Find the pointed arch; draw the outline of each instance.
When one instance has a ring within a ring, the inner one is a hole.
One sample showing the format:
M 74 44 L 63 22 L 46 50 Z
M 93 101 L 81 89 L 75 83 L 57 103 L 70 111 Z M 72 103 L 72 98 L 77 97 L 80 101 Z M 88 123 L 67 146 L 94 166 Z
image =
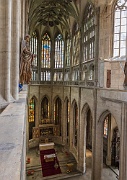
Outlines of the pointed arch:
M 50 123 L 47 121 L 51 121 L 49 120 L 50 116 L 50 110 L 49 97 L 46 95 L 45 94 L 42 98 L 41 103 L 41 115 L 42 123 Z
M 69 98 L 66 96 L 64 101 L 65 105 L 65 121 L 66 121 L 65 125 L 66 131 L 66 143 L 68 144 L 69 143 L 70 135 L 70 105 Z
M 100 147 L 101 151 L 103 154 L 103 156 L 101 160 L 108 165 L 111 165 L 115 166 L 119 165 L 118 161 L 116 159 L 116 155 L 120 156 L 119 148 L 120 150 L 120 132 L 119 128 L 117 124 L 117 122 L 114 116 L 111 112 L 111 111 L 107 109 L 108 110 L 103 111 L 100 116 L 98 122 L 98 126 L 97 126 L 99 134 L 98 135 L 98 143 Z M 120 160 L 120 157 L 119 158 Z
M 61 125 L 61 121 L 62 107 L 62 102 L 60 98 L 58 97 L 60 96 L 56 96 L 54 99 L 54 124 L 59 126 L 60 136 L 61 134 L 61 129 L 62 129 Z
M 72 103 L 72 111 L 73 115 L 72 113 L 73 117 L 73 144 L 75 148 L 77 148 L 78 142 L 77 143 L 78 137 L 78 128 L 79 124 L 78 113 L 78 106 L 76 100 L 74 99 Z
M 37 99 L 34 95 L 29 101 L 28 111 L 28 115 L 29 129 L 29 139 L 32 139 L 33 137 L 33 133 L 32 135 L 33 131 L 33 127 L 35 127 L 35 120 L 36 116 L 35 118 L 36 114 L 36 105 Z

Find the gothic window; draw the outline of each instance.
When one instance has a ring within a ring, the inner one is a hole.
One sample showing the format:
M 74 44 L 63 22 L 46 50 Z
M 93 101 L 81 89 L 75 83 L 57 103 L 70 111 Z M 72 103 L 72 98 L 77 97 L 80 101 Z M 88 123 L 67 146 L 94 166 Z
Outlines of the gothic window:
M 90 64 L 89 71 L 89 75 L 88 76 L 89 80 L 93 80 L 94 78 L 94 65 L 92 64 Z
M 35 99 L 34 98 L 30 98 L 32 99 L 30 100 L 28 108 L 30 108 L 28 110 L 28 114 L 29 128 L 29 139 L 32 139 L 32 135 L 33 127 L 35 127 Z
M 61 34 L 60 34 L 56 37 L 55 42 L 55 68 L 59 69 L 57 68 L 63 68 L 64 56 L 64 42 Z
M 80 48 L 80 33 L 79 28 L 77 23 L 76 22 L 73 28 L 73 37 L 72 52 L 72 66 L 78 65 L 79 64 L 79 60 Z
M 73 115 L 73 123 L 74 127 L 73 125 L 74 129 L 74 146 L 77 147 L 77 138 L 78 124 L 78 108 L 76 103 L 74 104 Z
M 82 68 L 82 77 L 81 78 L 83 82 L 86 78 L 87 80 L 88 70 L 88 69 L 86 65 L 83 65 Z
M 38 51 L 37 53 L 38 49 L 38 43 L 37 36 L 36 32 L 33 32 L 33 33 L 30 40 L 30 51 L 35 55 L 34 58 L 33 62 L 32 63 L 32 81 L 33 81 L 37 80 L 37 76 L 38 72 L 37 68 L 38 64 L 38 59 L 37 61 L 38 53 L 37 55 Z
M 38 48 L 37 50 L 38 46 L 37 43 L 38 43 L 37 39 L 37 35 L 36 32 L 33 32 L 33 33 L 30 40 L 30 51 L 35 55 L 36 55 L 34 58 L 34 62 L 33 60 L 32 64 L 35 68 L 36 67 L 38 63 L 37 63 L 37 52 Z
M 66 103 L 66 112 L 67 126 L 67 138 L 69 135 L 69 130 L 70 116 L 70 111 L 69 100 L 67 100 Z
M 42 53 L 41 64 L 41 68 L 50 68 L 51 64 L 51 56 L 50 58 L 51 54 L 51 41 L 49 35 L 46 33 L 45 33 L 42 38 Z
M 55 125 L 59 125 L 59 126 L 61 130 L 61 114 L 62 104 L 60 98 L 58 97 L 55 102 L 54 105 L 54 121 Z M 61 136 L 61 132 L 60 130 L 60 134 Z
M 48 71 L 42 71 L 41 74 L 41 81 L 51 81 L 51 72 L 47 70 Z
M 70 69 L 65 69 L 64 76 L 64 81 L 69 81 L 70 79 Z
M 86 8 L 84 16 L 84 27 L 83 32 L 84 30 L 83 45 L 84 50 L 83 48 L 84 56 L 84 62 L 90 60 L 94 58 L 95 40 L 95 26 L 94 17 L 95 19 L 94 15 L 95 16 L 92 4 L 89 3 Z
M 79 79 L 79 68 L 74 68 L 72 72 L 72 81 L 78 81 Z
M 41 103 L 41 113 L 42 119 L 46 119 L 47 118 L 48 120 L 49 116 L 49 102 L 47 97 L 44 97 Z M 46 123 L 45 121 L 44 123 Z
M 66 52 L 66 67 L 69 67 L 70 65 L 70 55 L 71 45 L 71 41 L 68 37 L 67 39 L 67 45 L 66 49 L 67 47 Z
M 119 1 L 121 0 L 118 0 L 115 6 L 114 19 L 114 37 L 113 46 L 114 44 L 113 49 L 113 55 L 114 57 L 118 56 L 122 57 L 120 56 L 125 56 L 126 54 L 126 45 L 127 29 L 127 2 L 125 0 Z
M 107 116 L 104 121 L 104 137 L 107 138 L 108 134 L 108 126 L 109 116 Z
M 63 72 L 56 71 L 58 72 L 54 72 L 54 76 L 53 80 L 56 81 L 62 81 L 63 79 Z

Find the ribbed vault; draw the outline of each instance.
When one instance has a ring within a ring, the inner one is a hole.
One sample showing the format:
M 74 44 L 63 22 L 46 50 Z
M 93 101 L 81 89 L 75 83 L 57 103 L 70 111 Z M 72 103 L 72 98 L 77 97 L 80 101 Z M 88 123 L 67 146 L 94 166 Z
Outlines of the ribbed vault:
M 51 27 L 56 26 L 61 29 L 66 29 L 66 30 L 70 28 L 70 18 L 74 18 L 78 23 L 79 19 L 79 14 L 77 6 L 75 0 L 30 0 L 29 5 L 29 25 L 30 29 L 32 29 L 40 25 L 43 26 L 47 26 Z

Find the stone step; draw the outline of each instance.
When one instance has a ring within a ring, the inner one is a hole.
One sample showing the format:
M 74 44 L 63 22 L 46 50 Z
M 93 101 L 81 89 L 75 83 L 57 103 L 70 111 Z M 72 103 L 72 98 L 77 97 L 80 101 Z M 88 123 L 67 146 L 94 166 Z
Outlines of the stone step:
M 77 171 L 78 172 L 74 172 L 66 174 L 64 173 L 51 176 L 42 177 L 43 180 L 51 180 L 49 179 L 53 180 L 57 180 L 64 179 L 72 177 L 74 177 L 82 175 L 82 173 Z

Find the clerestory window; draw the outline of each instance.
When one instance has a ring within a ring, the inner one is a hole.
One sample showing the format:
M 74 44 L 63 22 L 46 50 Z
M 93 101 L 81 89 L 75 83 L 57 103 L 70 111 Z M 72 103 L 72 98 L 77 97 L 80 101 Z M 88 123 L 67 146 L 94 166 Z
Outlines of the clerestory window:
M 127 54 L 126 51 L 127 47 L 126 43 L 127 35 L 127 4 L 126 0 L 118 0 L 116 3 L 115 7 L 114 18 L 114 32 L 113 49 L 113 57 L 119 56 L 122 57 L 120 56 L 125 56 Z

